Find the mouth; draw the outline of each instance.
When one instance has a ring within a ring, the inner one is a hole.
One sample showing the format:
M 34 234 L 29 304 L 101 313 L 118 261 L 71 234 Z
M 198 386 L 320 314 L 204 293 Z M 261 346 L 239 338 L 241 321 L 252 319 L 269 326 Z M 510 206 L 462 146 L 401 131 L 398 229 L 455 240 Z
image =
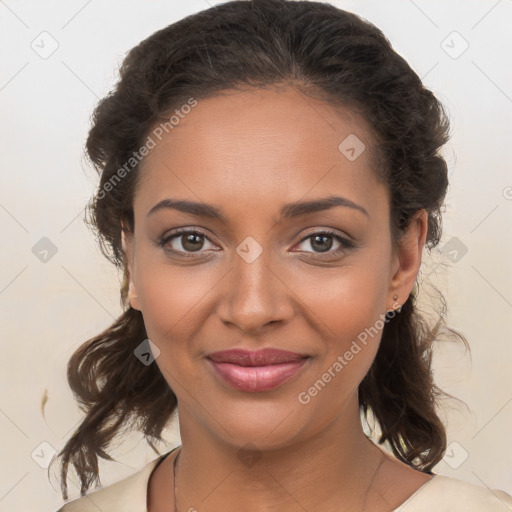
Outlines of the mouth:
M 246 392 L 258 392 L 269 391 L 282 385 L 296 375 L 307 363 L 309 356 L 283 350 L 266 348 L 262 350 L 250 351 L 238 349 L 215 352 L 207 356 L 207 360 L 213 368 L 216 376 L 223 382 L 235 389 Z

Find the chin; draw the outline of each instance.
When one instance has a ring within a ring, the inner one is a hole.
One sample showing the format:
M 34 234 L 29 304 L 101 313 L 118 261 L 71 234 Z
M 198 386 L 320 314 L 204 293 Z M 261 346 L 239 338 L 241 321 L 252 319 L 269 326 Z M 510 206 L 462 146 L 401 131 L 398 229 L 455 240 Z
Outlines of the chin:
M 223 418 L 218 422 L 211 424 L 212 429 L 217 431 L 217 436 L 224 438 L 227 443 L 237 447 L 242 447 L 249 443 L 262 450 L 278 449 L 292 443 L 294 439 L 298 438 L 309 422 L 307 417 L 304 418 L 305 408 L 296 402 L 292 403 L 274 402 L 266 400 L 256 404 L 250 400 L 244 403 L 230 403 L 225 407 L 216 408 L 215 418 Z

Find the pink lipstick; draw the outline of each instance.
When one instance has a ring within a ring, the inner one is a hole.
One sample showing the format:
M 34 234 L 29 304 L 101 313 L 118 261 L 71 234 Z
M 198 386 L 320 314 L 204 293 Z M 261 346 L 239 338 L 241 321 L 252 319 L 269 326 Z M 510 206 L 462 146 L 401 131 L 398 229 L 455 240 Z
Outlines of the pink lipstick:
M 303 368 L 309 356 L 278 349 L 267 348 L 256 351 L 250 351 L 239 349 L 221 351 L 210 354 L 207 357 L 216 374 L 221 380 L 237 390 L 248 392 L 260 392 L 272 390 L 288 381 Z

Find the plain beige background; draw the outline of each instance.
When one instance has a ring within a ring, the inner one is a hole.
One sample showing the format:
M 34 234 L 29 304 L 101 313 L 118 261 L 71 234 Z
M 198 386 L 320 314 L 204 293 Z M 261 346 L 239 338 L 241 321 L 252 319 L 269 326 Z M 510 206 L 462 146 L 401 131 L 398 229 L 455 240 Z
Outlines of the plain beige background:
M 3 243 L 0 255 L 1 367 L 2 392 L 0 406 L 1 449 L 0 511 L 54 511 L 62 504 L 56 467 L 49 482 L 45 466 L 81 418 L 66 381 L 66 364 L 73 351 L 83 342 L 108 326 L 120 313 L 119 280 L 114 268 L 102 257 L 92 235 L 82 223 L 83 209 L 98 180 L 82 155 L 92 109 L 116 81 L 116 69 L 126 51 L 159 28 L 216 3 L 211 0 L 119 1 L 74 0 L 65 2 L 0 0 L 0 88 L 1 132 L 0 219 Z M 357 13 L 375 23 L 449 109 L 454 136 L 445 153 L 450 166 L 451 187 L 448 195 L 443 241 L 430 258 L 426 252 L 420 278 L 426 306 L 431 283 L 441 289 L 449 304 L 448 324 L 465 333 L 472 348 L 472 361 L 460 344 L 440 343 L 435 354 L 435 374 L 441 387 L 468 403 L 471 413 L 450 402 L 441 414 L 448 424 L 449 450 L 434 471 L 512 493 L 511 455 L 512 391 L 510 321 L 512 317 L 512 245 L 510 229 L 512 222 L 511 122 L 512 118 L 512 32 L 508 29 L 512 13 L 512 0 L 472 1 L 383 0 L 377 1 L 332 1 L 334 5 Z M 131 474 L 156 456 L 138 433 L 119 441 L 112 453 L 119 463 L 99 463 L 104 486 Z M 180 441 L 176 426 L 167 432 L 168 445 L 160 446 L 162 453 Z M 73 474 L 69 483 L 72 499 L 79 495 Z M 39 243 L 50 249 L 45 262 L 41 260 Z

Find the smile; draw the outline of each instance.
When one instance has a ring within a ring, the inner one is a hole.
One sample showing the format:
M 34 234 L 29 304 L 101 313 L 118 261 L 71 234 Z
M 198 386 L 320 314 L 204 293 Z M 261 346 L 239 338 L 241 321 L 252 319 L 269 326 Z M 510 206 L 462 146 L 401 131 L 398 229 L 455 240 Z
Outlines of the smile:
M 308 356 L 276 349 L 264 349 L 260 351 L 252 352 L 241 350 L 231 350 L 213 353 L 208 356 L 207 360 L 214 370 L 215 375 L 223 382 L 235 389 L 246 392 L 260 392 L 269 391 L 282 385 L 293 377 L 305 366 Z

